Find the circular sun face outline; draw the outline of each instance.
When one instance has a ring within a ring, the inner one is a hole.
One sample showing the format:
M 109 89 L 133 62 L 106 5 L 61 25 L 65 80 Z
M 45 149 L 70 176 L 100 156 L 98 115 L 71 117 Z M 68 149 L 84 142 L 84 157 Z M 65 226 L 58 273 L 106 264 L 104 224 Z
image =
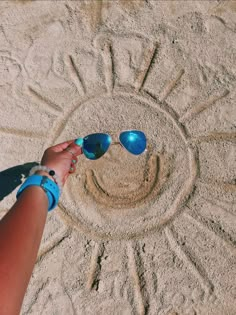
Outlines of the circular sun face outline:
M 71 213 L 68 212 L 68 206 L 63 205 L 62 200 L 58 203 L 63 212 L 63 215 L 67 217 L 67 221 L 75 228 L 93 237 L 101 239 L 127 239 L 136 238 L 165 226 L 171 219 L 173 219 L 193 191 L 195 182 L 198 174 L 197 169 L 197 163 L 194 150 L 183 127 L 176 118 L 176 115 L 173 110 L 169 108 L 165 102 L 159 102 L 147 93 L 143 91 L 138 92 L 130 88 L 118 88 L 113 90 L 113 97 L 125 96 L 130 96 L 151 106 L 154 110 L 157 109 L 167 116 L 179 133 L 187 148 L 189 164 L 188 166 L 190 174 L 188 179 L 184 184 L 182 188 L 177 195 L 173 203 L 162 216 L 160 220 L 145 223 L 136 227 L 135 230 L 129 231 L 130 230 L 114 232 L 111 230 L 104 232 L 92 229 L 88 224 L 86 224 Z M 69 118 L 81 105 L 98 98 L 98 96 L 96 95 L 90 97 L 73 107 L 67 115 L 67 118 L 62 121 L 60 125 L 58 124 L 58 130 L 63 131 L 63 126 Z M 95 179 L 90 180 L 90 185 L 93 185 L 96 190 L 98 185 L 98 181 L 96 177 Z M 98 95 L 100 97 L 107 97 L 106 93 Z M 61 136 L 59 132 L 56 136 L 57 137 Z

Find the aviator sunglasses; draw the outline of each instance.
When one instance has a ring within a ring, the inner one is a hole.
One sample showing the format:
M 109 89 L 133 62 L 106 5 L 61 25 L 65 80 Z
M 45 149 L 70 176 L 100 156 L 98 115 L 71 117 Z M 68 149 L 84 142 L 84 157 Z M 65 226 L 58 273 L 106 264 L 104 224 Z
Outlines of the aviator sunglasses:
M 86 158 L 93 160 L 99 159 L 101 157 L 106 153 L 111 145 L 116 145 L 118 144 L 122 146 L 129 152 L 134 155 L 140 155 L 145 151 L 146 147 L 147 140 L 145 135 L 142 131 L 136 130 L 127 130 L 129 131 L 124 131 L 120 133 L 119 138 L 119 142 L 113 142 L 110 134 L 106 133 L 96 133 L 87 135 L 83 138 L 79 138 L 75 140 L 75 143 L 81 147 Z

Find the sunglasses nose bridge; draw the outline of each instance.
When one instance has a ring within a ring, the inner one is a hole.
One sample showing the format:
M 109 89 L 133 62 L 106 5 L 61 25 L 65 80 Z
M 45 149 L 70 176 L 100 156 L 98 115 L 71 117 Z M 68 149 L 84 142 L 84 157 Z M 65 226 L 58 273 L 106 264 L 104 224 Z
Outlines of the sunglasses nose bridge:
M 112 145 L 120 145 L 122 144 L 118 141 L 115 141 L 110 144 Z
M 111 131 L 108 133 L 106 133 L 110 136 L 111 140 L 111 145 L 119 145 L 120 143 L 119 138 L 119 134 L 118 136 L 117 132 Z

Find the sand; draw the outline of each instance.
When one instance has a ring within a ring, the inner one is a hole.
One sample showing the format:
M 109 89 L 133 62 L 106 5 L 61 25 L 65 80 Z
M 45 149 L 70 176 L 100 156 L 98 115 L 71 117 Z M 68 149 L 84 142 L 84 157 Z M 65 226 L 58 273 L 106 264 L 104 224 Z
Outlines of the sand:
M 57 208 L 49 213 L 36 263 L 23 304 L 21 315 L 38 314 L 154 315 L 236 315 L 236 309 L 236 113 L 236 1 L 108 1 L 104 0 L 74 1 L 12 1 L 0 1 L 0 139 L 1 143 L 0 164 L 0 212 L 1 218 L 14 203 L 20 185 L 28 175 L 30 168 L 40 161 L 44 150 L 52 145 L 95 132 L 110 132 L 116 142 L 120 132 L 129 129 L 144 130 L 148 139 L 148 151 L 139 156 L 133 156 L 119 146 L 112 146 L 100 160 L 92 161 L 80 156 L 76 173 L 69 177 Z

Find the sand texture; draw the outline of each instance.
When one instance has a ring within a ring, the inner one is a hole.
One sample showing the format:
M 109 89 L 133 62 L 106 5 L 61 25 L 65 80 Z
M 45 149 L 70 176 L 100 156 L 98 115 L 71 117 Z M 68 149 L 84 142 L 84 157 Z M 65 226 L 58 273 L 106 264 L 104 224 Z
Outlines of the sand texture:
M 120 1 L 93 0 L 85 1 L 0 1 L 0 201 L 0 218 L 15 203 L 17 191 L 33 166 L 40 162 L 44 150 L 52 145 L 96 132 L 109 132 L 116 142 L 121 131 L 129 129 L 144 130 L 148 139 L 148 151 L 139 156 L 131 155 L 120 146 L 112 146 L 100 160 L 92 161 L 80 156 L 76 173 L 69 177 L 57 208 L 48 215 L 38 257 L 23 304 L 21 315 L 145 315 L 236 315 L 236 1 Z

